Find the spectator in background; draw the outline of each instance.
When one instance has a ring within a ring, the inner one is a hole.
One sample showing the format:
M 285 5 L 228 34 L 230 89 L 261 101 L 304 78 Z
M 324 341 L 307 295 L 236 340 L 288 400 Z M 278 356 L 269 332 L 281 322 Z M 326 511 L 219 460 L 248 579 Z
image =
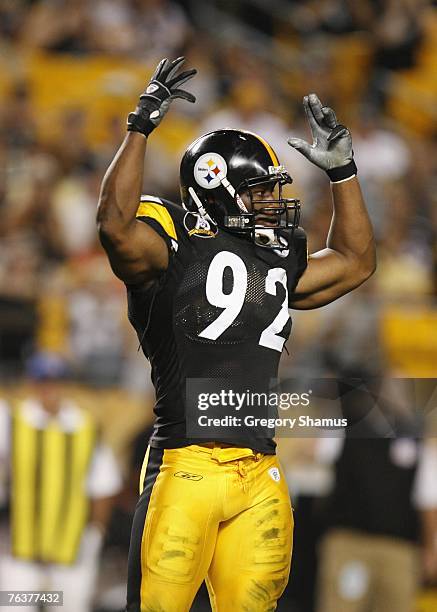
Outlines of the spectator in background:
M 302 1 L 292 0 L 293 7 L 291 15 L 294 29 L 302 36 L 311 36 L 318 35 L 322 32 L 336 33 L 340 34 L 353 30 L 354 26 L 351 14 L 347 5 L 347 0 L 306 0 Z
M 28 11 L 21 30 L 21 43 L 28 48 L 40 48 L 50 51 L 63 53 L 80 54 L 88 53 L 92 50 L 92 32 L 90 28 L 90 23 L 88 9 L 88 2 L 84 0 L 41 0 L 33 3 Z
M 33 112 L 31 98 L 29 88 L 29 84 L 25 81 L 18 81 L 13 84 L 0 110 L 0 136 L 2 140 L 8 147 L 15 148 L 26 147 L 36 142 L 36 124 Z
M 131 0 L 134 11 L 135 35 L 132 41 L 132 55 L 136 57 L 143 57 L 148 60 L 163 57 L 175 57 L 181 54 L 191 34 L 191 29 L 186 15 L 180 4 L 169 0 Z
M 65 612 L 90 612 L 99 563 L 99 553 L 112 505 L 112 498 L 121 488 L 120 472 L 111 450 L 99 439 L 96 425 L 88 414 L 69 398 L 62 381 L 68 367 L 61 356 L 53 354 L 36 354 L 31 357 L 27 365 L 27 373 L 32 382 L 32 386 L 26 398 L 8 406 L 4 402 L 0 404 L 0 461 L 3 475 L 10 473 L 10 548 L 2 551 L 0 566 L 0 590 L 63 590 L 63 607 L 54 607 Z M 35 605 L 28 610 L 38 610 Z
M 25 13 L 28 8 L 29 0 L 3 0 L 0 5 L 0 36 L 3 41 L 15 41 L 25 18 Z
M 271 92 L 275 89 L 272 82 L 268 87 L 262 78 L 253 76 L 249 78 L 236 79 L 231 86 L 229 100 L 225 107 L 209 114 L 198 130 L 200 134 L 209 132 L 223 127 L 246 130 L 256 133 L 262 133 L 274 149 L 281 163 L 289 170 L 291 175 L 297 181 L 292 190 L 300 189 L 304 190 L 312 182 L 319 183 L 318 176 L 314 169 L 305 164 L 304 158 L 287 145 L 287 136 L 290 132 L 290 128 L 280 116 L 281 105 Z M 295 128 L 292 133 L 300 133 Z
M 187 65 L 197 65 L 198 73 L 191 86 L 191 90 L 196 99 L 196 104 L 185 105 L 181 104 L 177 108 L 178 112 L 182 113 L 186 116 L 201 120 L 206 116 L 211 113 L 211 109 L 215 107 L 221 98 L 220 83 L 220 75 L 216 75 L 216 67 L 214 63 L 214 55 L 215 45 L 211 48 L 209 53 L 205 53 L 205 49 L 211 47 L 211 40 L 206 34 L 196 33 L 196 37 L 191 37 L 184 53 Z
M 368 97 L 379 106 L 384 106 L 390 90 L 390 80 L 393 72 L 413 68 L 417 62 L 418 54 L 423 37 L 426 7 L 430 5 L 430 0 L 362 0 L 358 2 L 348 0 L 349 10 L 355 21 L 358 28 L 368 32 L 371 37 L 373 52 L 373 67 L 369 82 Z
M 325 512 L 329 527 L 321 547 L 318 599 L 319 612 L 347 612 L 391 610 L 398 612 L 412 612 L 420 583 L 420 561 L 418 544 L 422 542 L 420 514 L 437 511 L 437 454 L 435 446 L 418 441 L 419 424 L 409 403 L 409 389 L 406 380 L 383 382 L 378 391 L 374 383 L 366 387 L 361 386 L 343 395 L 342 404 L 346 415 L 358 413 L 363 417 L 346 431 L 345 438 L 327 438 L 319 440 L 319 451 L 326 461 L 335 461 L 335 486 Z M 436 549 L 437 525 L 434 532 L 427 531 L 423 545 L 428 575 L 436 571 Z
M 411 156 L 407 144 L 401 135 L 386 125 L 374 106 L 364 105 L 356 115 L 354 138 L 354 153 L 358 163 L 360 163 L 360 177 L 365 181 L 387 181 L 396 180 L 404 176 L 410 168 Z
M 271 112 L 273 102 L 270 92 L 274 85 L 270 82 L 270 87 L 259 77 L 253 76 L 249 78 L 236 79 L 231 86 L 228 104 L 223 108 L 210 113 L 199 130 L 204 133 L 225 127 L 237 129 L 246 129 L 253 132 L 262 129 L 271 142 L 273 136 L 272 145 L 276 150 L 279 144 L 280 150 L 276 151 L 281 158 L 280 152 L 289 149 L 286 141 L 287 127 L 277 114 Z
M 62 173 L 92 171 L 96 166 L 96 161 L 95 156 L 89 145 L 86 133 L 86 127 L 87 117 L 85 109 L 78 107 L 72 107 L 64 110 L 61 120 L 61 128 L 59 133 L 50 148 L 50 152 L 58 161 Z
M 60 243 L 67 258 L 88 255 L 94 253 L 97 249 L 95 232 L 90 231 L 88 224 L 93 222 L 95 215 L 95 203 L 98 197 L 100 174 L 96 171 L 81 171 L 77 170 L 68 174 L 58 180 L 55 186 L 51 201 L 53 218 L 57 228 L 57 238 Z
M 132 9 L 131 3 L 125 0 L 95 0 L 87 6 L 88 8 L 93 41 L 96 50 L 101 53 L 116 54 L 129 54 L 132 50 L 137 34 L 134 11 Z
M 422 38 L 423 28 L 424 9 L 429 5 L 429 0 L 368 0 L 358 3 L 349 0 L 349 8 L 355 15 L 359 24 L 374 35 L 375 53 L 374 62 L 377 69 L 397 70 L 411 68 L 415 63 L 418 49 Z
M 46 260 L 62 260 L 65 256 L 65 249 L 61 239 L 58 222 L 54 214 L 53 203 L 53 195 L 56 184 L 54 177 L 45 175 L 41 176 L 37 175 L 28 177 L 28 189 L 27 198 L 21 202 L 21 206 L 8 211 L 8 227 L 11 238 L 15 233 L 15 238 L 24 237 L 33 243 L 35 250 Z
M 385 358 L 381 332 L 381 320 L 382 306 L 378 299 L 376 278 L 374 277 L 353 292 L 334 303 L 327 305 L 321 311 L 315 326 L 308 328 L 311 321 L 304 312 L 297 312 L 294 318 L 296 322 L 296 330 L 293 342 L 293 354 L 289 357 L 284 357 L 281 372 L 281 379 L 294 378 L 316 378 L 344 376 L 380 376 L 385 366 Z
M 70 292 L 67 305 L 70 323 L 69 346 L 80 380 L 96 386 L 115 385 L 120 384 L 122 379 L 126 328 L 124 317 L 124 297 L 123 288 L 116 284 L 117 291 L 114 290 L 114 281 L 110 270 L 102 257 L 98 257 L 88 261 L 84 267 L 79 261 L 74 271 L 75 288 Z
M 356 138 L 354 135 L 354 151 L 357 161 L 360 165 L 360 180 L 362 180 L 362 189 L 369 202 L 369 212 L 379 239 L 384 238 L 387 234 L 389 227 L 386 221 L 392 202 L 385 197 L 384 188 L 387 183 L 402 180 L 410 170 L 411 156 L 408 146 L 403 137 L 399 133 L 385 125 L 375 106 L 363 105 L 361 109 L 355 116 Z
M 380 266 L 377 280 L 379 296 L 384 296 L 387 300 L 397 300 L 413 302 L 432 294 L 433 255 L 432 248 L 433 243 L 432 226 L 417 214 L 416 208 L 420 203 L 413 201 L 407 183 L 403 181 L 384 185 L 382 192 L 386 206 L 386 212 L 385 221 L 383 225 L 384 233 L 380 248 Z

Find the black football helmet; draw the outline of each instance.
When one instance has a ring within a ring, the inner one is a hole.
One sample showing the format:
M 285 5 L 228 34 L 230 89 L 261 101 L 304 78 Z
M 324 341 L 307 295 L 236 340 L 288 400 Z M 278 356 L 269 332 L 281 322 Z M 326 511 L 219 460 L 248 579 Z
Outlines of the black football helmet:
M 223 229 L 236 234 L 250 236 L 261 246 L 280 248 L 283 241 L 278 241 L 280 230 L 299 227 L 300 200 L 282 197 L 283 186 L 292 183 L 292 178 L 279 161 L 271 146 L 259 136 L 247 131 L 232 129 L 220 129 L 201 136 L 190 145 L 183 156 L 180 168 L 180 181 L 182 204 L 187 210 L 200 214 L 206 222 L 213 223 Z M 274 192 L 273 199 L 257 199 L 253 196 L 258 187 L 260 193 L 266 190 Z M 246 206 L 242 197 L 244 193 L 246 202 L 250 199 L 250 207 Z M 268 227 L 259 221 L 269 219 Z

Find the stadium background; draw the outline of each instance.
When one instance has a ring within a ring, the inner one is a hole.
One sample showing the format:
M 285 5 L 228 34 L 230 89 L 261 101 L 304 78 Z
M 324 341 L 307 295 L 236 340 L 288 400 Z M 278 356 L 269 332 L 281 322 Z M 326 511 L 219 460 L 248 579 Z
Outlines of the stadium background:
M 142 432 L 150 426 L 153 397 L 145 360 L 137 351 L 137 340 L 127 323 L 124 287 L 112 275 L 96 236 L 95 211 L 101 178 L 124 134 L 125 120 L 159 58 L 183 55 L 199 72 L 188 88 L 198 97 L 195 106 L 176 102 L 161 127 L 151 136 L 146 165 L 145 192 L 178 200 L 178 162 L 184 149 L 198 134 L 223 126 L 243 127 L 261 133 L 274 147 L 295 180 L 294 193 L 303 200 L 302 223 L 308 233 L 311 252 L 323 247 L 331 213 L 327 178 L 285 144 L 288 135 L 308 134 L 301 106 L 302 95 L 314 90 L 351 129 L 360 179 L 376 231 L 379 269 L 369 282 L 346 298 L 318 311 L 295 313 L 289 355 L 284 357 L 281 374 L 285 378 L 304 372 L 321 377 L 344 373 L 412 378 L 436 378 L 437 365 L 437 208 L 436 203 L 437 15 L 435 3 L 424 0 L 271 0 L 268 4 L 260 1 L 200 0 L 1 0 L 0 5 L 0 317 L 1 397 L 10 400 L 26 392 L 25 359 L 34 351 L 58 352 L 67 358 L 73 376 L 67 390 L 95 414 L 124 469 L 126 487 L 114 506 L 115 519 L 102 558 L 99 594 L 118 576 L 123 576 L 130 517 L 134 505 L 136 472 L 144 443 Z M 280 442 L 280 450 L 296 497 L 302 480 L 318 466 L 309 439 Z M 310 571 L 305 589 L 315 593 L 314 575 Z M 327 495 L 324 483 L 310 493 L 314 497 Z M 317 526 L 305 525 L 312 538 L 317 539 Z M 423 599 L 420 609 L 437 609 Z M 311 611 L 309 602 L 292 609 Z

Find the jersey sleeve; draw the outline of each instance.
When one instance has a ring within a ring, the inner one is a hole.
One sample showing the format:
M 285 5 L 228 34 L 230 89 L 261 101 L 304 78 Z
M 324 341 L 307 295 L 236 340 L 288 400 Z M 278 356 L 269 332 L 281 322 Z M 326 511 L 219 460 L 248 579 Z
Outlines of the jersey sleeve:
M 308 262 L 308 255 L 307 236 L 305 231 L 301 227 L 295 228 L 293 239 L 293 245 L 297 258 L 297 281 L 298 281 L 306 269 Z
M 139 204 L 136 215 L 137 220 L 146 223 L 156 231 L 165 241 L 171 255 L 178 251 L 180 234 L 178 226 L 180 223 L 180 214 L 176 205 L 172 203 L 154 196 L 147 195 L 143 195 Z
M 308 256 L 307 237 L 305 231 L 300 226 L 294 230 L 292 240 L 292 245 L 294 256 L 294 273 L 292 279 L 290 279 L 292 285 L 288 287 L 290 295 L 294 291 L 301 277 L 307 268 L 308 262 Z

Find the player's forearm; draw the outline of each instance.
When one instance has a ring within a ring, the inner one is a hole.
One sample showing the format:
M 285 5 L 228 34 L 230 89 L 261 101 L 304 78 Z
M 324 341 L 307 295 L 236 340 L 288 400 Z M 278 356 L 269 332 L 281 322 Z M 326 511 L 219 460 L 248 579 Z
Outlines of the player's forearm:
M 334 210 L 331 226 L 327 240 L 327 246 L 339 253 L 345 258 L 347 274 L 353 275 L 356 280 L 364 280 L 372 274 L 376 267 L 376 254 L 372 227 L 361 192 L 357 177 L 344 182 L 332 183 L 332 193 Z
M 142 187 L 144 166 L 144 157 L 146 149 L 146 138 L 141 134 L 134 132 L 129 132 L 114 158 L 103 179 L 99 201 L 97 217 L 97 222 L 100 233 L 114 240 L 126 238 L 130 228 L 135 222 L 136 213 L 140 199 Z

